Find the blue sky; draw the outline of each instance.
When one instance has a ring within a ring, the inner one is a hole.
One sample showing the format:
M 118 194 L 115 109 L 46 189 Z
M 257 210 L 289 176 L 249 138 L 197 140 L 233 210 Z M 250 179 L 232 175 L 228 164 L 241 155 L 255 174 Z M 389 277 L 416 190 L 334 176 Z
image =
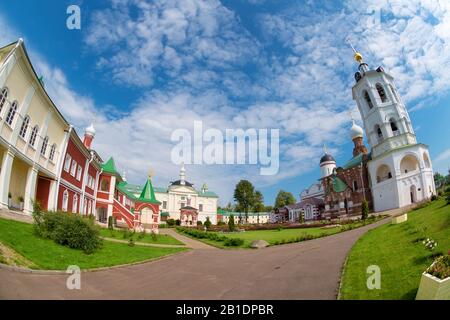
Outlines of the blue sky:
M 187 0 L 147 1 L 125 0 L 79 1 L 22 1 L 0 1 L 0 42 L 1 46 L 23 36 L 34 66 L 44 77 L 46 88 L 58 106 L 80 133 L 92 120 L 97 130 L 94 146 L 104 158 L 113 155 L 120 169 L 126 171 L 129 181 L 143 184 L 149 167 L 154 168 L 156 184 L 162 186 L 177 178 L 179 168 L 170 161 L 170 151 L 174 144 L 170 139 L 171 132 L 179 127 L 192 130 L 193 120 L 201 120 L 208 128 L 280 128 L 280 172 L 274 176 L 260 176 L 258 166 L 187 166 L 188 177 L 198 188 L 204 182 L 221 196 L 223 203 L 231 199 L 234 185 L 241 178 L 249 179 L 262 191 L 268 204 L 272 204 L 279 189 L 291 191 L 296 196 L 319 177 L 318 163 L 324 142 L 341 165 L 351 157 L 352 145 L 348 133 L 350 127 L 349 110 L 360 120 L 350 92 L 357 66 L 352 59 L 352 52 L 345 40 L 348 36 L 373 69 L 381 65 L 396 78 L 396 83 L 408 108 L 419 141 L 429 145 L 435 171 L 446 172 L 450 163 L 450 107 L 450 4 L 445 1 L 309 1 L 234 0 L 212 1 Z M 80 5 L 82 21 L 81 30 L 67 30 L 66 25 L 66 7 L 72 4 Z

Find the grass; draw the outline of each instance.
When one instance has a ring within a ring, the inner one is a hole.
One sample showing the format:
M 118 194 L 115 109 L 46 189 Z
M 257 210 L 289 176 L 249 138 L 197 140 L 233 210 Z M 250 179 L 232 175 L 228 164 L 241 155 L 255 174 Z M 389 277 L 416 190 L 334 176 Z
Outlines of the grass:
M 302 228 L 292 229 L 270 230 L 260 230 L 230 233 L 216 233 L 231 238 L 240 238 L 244 240 L 243 246 L 235 247 L 225 247 L 223 242 L 215 241 L 208 239 L 203 239 L 193 238 L 195 239 L 219 248 L 248 248 L 253 241 L 258 240 L 265 240 L 271 245 L 276 245 L 294 242 L 299 242 L 294 240 L 303 236 L 309 235 L 316 238 L 327 236 L 341 232 L 346 231 L 349 225 L 347 225 L 330 228 Z M 352 228 L 363 226 L 363 222 L 356 222 L 351 224 Z M 372 220 L 367 223 L 378 221 L 379 220 Z M 184 235 L 189 236 L 189 235 L 183 233 Z
M 450 205 L 446 205 L 443 199 L 432 202 L 429 206 L 408 212 L 408 221 L 397 225 L 387 224 L 369 231 L 361 238 L 356 243 L 349 254 L 342 280 L 341 299 L 414 299 L 420 282 L 421 275 L 431 264 L 438 253 L 447 253 L 450 248 Z M 381 289 L 368 290 L 366 286 L 367 276 L 366 270 L 369 265 L 379 265 L 381 273 Z M 432 252 L 424 247 L 422 242 L 423 238 L 430 238 L 438 242 L 438 246 Z
M 138 233 L 133 234 L 133 233 L 128 231 L 126 236 L 124 237 L 125 232 L 122 230 L 116 230 L 118 229 L 112 230 L 104 228 L 100 229 L 100 236 L 107 238 L 111 238 L 119 240 L 128 240 L 132 237 L 135 242 L 139 242 L 153 244 L 177 245 L 183 245 L 185 244 L 169 235 L 155 235 L 155 238 L 152 237 L 150 233 L 148 233 L 143 237 Z
M 57 244 L 51 240 L 47 239 L 43 239 L 35 235 L 33 231 L 33 225 L 21 222 L 3 219 L 0 219 L 0 241 L 21 255 L 34 263 L 37 269 L 56 270 L 65 270 L 70 265 L 76 265 L 83 269 L 88 269 L 133 263 L 144 261 L 187 250 L 183 248 L 162 248 L 138 246 L 131 247 L 126 244 L 116 243 L 104 241 L 102 248 L 89 255 L 80 250 L 73 249 Z

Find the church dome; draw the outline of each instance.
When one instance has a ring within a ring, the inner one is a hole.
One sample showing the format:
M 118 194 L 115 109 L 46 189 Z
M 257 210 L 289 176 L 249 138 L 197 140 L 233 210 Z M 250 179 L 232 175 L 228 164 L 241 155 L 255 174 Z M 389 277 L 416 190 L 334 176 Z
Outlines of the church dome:
M 354 139 L 360 137 L 362 138 L 363 136 L 363 131 L 362 127 L 361 127 L 355 123 L 355 121 L 354 120 L 351 128 L 350 131 L 351 138 Z
M 85 129 L 85 134 L 89 134 L 88 135 L 94 136 L 96 132 L 94 127 L 92 123 L 91 124 L 91 125 Z
M 323 156 L 322 157 L 320 161 L 320 165 L 321 164 L 325 162 L 335 162 L 335 160 L 331 155 L 327 154 L 326 154 Z

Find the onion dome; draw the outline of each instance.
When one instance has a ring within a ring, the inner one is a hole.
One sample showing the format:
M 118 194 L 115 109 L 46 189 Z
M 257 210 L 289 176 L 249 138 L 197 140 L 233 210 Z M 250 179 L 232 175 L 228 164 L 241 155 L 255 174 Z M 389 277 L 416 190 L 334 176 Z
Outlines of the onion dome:
M 95 136 L 95 134 L 96 132 L 94 127 L 92 123 L 91 124 L 91 125 L 85 129 L 85 134 L 93 136 Z
M 330 154 L 326 153 L 320 160 L 320 164 L 324 163 L 325 162 L 336 162 L 335 160 Z
M 353 121 L 352 127 L 351 127 L 350 131 L 350 135 L 352 139 L 352 140 L 359 137 L 363 138 L 363 129 Z

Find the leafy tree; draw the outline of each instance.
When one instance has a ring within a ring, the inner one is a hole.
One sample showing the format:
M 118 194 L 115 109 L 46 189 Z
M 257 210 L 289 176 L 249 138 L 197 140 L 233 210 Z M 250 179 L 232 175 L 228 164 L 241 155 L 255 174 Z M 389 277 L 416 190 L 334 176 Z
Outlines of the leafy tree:
M 287 205 L 295 204 L 296 203 L 296 199 L 295 198 L 291 192 L 283 191 L 285 190 L 280 190 L 276 198 L 275 204 L 275 208 L 278 208 L 283 207 Z
M 257 213 L 258 213 L 257 220 L 258 225 L 259 223 L 259 214 L 260 212 L 264 212 L 265 207 L 264 202 L 264 198 L 261 192 L 260 191 L 256 191 L 255 194 L 255 199 L 253 207 L 253 211 Z
M 434 179 L 436 187 L 438 188 L 445 184 L 446 180 L 446 177 L 445 177 L 438 172 L 435 172 L 434 175 Z
M 110 216 L 108 218 L 108 229 L 112 230 L 113 228 L 113 218 L 114 217 Z
M 250 181 L 246 180 L 241 180 L 236 186 L 234 193 L 234 198 L 238 205 L 238 208 L 244 212 L 245 216 L 246 222 L 248 221 L 248 215 L 249 209 L 253 207 L 255 200 L 255 192 L 254 187 Z
M 362 213 L 361 217 L 363 221 L 364 220 L 368 218 L 369 208 L 368 203 L 365 199 L 364 201 L 363 199 L 361 207 L 362 205 L 361 211 L 362 209 Z
M 234 215 L 230 215 L 228 223 L 228 227 L 230 232 L 233 232 L 235 229 Z
M 273 206 L 269 205 L 267 206 L 265 206 L 264 211 L 265 212 L 272 212 L 274 208 Z

